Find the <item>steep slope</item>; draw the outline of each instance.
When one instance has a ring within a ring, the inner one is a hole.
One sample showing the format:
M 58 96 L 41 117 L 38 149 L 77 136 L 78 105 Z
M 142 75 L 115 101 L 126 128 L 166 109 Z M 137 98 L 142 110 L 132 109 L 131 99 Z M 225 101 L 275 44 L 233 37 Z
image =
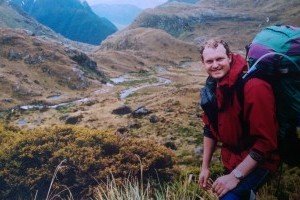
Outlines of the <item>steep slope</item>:
M 55 42 L 46 38 L 34 36 L 29 32 L 22 30 L 0 28 L 0 72 L 1 76 L 0 81 L 0 105 L 1 109 L 11 108 L 17 105 L 42 101 L 51 102 L 48 96 L 57 95 L 61 96 L 60 100 L 63 101 L 74 98 L 78 98 L 78 91 L 84 92 L 96 87 L 101 87 L 101 83 L 106 79 L 102 72 L 98 70 L 96 63 L 85 54 L 75 49 L 63 45 L 59 42 Z
M 97 4 L 91 6 L 92 9 L 98 16 L 107 18 L 108 20 L 112 22 L 120 29 L 121 29 L 129 25 L 135 18 L 139 14 L 143 11 L 139 8 L 133 5 L 125 4 L 116 4 L 112 5 L 106 4 Z
M 57 34 L 49 28 L 40 24 L 35 20 L 27 14 L 21 10 L 11 5 L 4 0 L 0 1 L 0 27 L 9 28 L 22 28 L 30 31 L 37 35 L 43 35 L 51 38 L 55 38 Z
M 101 18 L 96 15 L 91 9 L 85 1 L 82 2 L 78 0 L 63 0 L 65 1 L 57 0 L 10 0 L 11 3 L 19 6 L 26 12 L 31 16 L 41 23 L 49 27 L 55 31 L 72 40 L 91 44 L 98 45 L 104 39 L 109 35 L 117 31 L 117 28 L 109 21 L 105 18 Z
M 255 33 L 256 33 L 263 27 L 274 24 L 288 24 L 298 26 L 300 26 L 300 5 L 298 0 L 284 1 L 286 0 L 278 0 L 274 1 L 268 0 L 264 1 L 260 0 L 240 0 L 242 1 L 232 0 L 225 1 L 223 0 L 201 0 L 195 4 L 191 4 L 174 2 L 170 2 L 153 9 L 148 9 L 138 16 L 136 20 L 132 24 L 130 28 L 143 27 L 157 28 L 164 30 L 173 36 L 180 39 L 194 42 L 195 43 L 200 43 L 204 40 L 211 37 L 221 37 L 231 42 L 235 47 L 240 49 L 251 40 Z
M 48 27 L 41 24 L 34 19 L 18 7 L 14 6 L 10 4 L 5 0 L 0 0 L 0 27 L 7 28 L 21 29 L 25 29 L 31 32 L 32 32 L 33 35 L 47 37 L 61 42 L 61 43 L 73 46 L 87 52 L 94 50 L 95 46 L 84 43 L 81 43 L 70 40 L 55 32 L 51 29 Z

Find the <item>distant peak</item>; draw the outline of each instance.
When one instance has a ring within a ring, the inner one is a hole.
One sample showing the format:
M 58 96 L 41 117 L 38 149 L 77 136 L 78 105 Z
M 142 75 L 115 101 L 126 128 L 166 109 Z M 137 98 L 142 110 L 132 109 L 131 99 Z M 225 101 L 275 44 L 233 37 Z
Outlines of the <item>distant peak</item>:
M 77 0 L 85 7 L 89 7 L 89 4 L 85 1 L 87 0 Z

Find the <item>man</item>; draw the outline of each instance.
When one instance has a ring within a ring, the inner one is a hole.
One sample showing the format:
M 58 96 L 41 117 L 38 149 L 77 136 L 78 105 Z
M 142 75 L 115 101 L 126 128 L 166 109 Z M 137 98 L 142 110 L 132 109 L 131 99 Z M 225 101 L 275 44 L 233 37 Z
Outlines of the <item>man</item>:
M 275 110 L 275 101 L 271 85 L 261 79 L 253 78 L 247 81 L 242 89 L 244 95 L 242 104 L 237 92 L 238 81 L 246 67 L 246 63 L 242 56 L 232 53 L 227 43 L 221 40 L 211 39 L 204 44 L 200 50 L 201 58 L 205 69 L 209 76 L 206 86 L 201 93 L 202 96 L 201 105 L 204 111 L 203 120 L 205 125 L 204 130 L 204 151 L 199 180 L 199 185 L 205 189 L 212 189 L 218 196 L 222 200 L 228 199 L 232 200 L 239 199 L 255 199 L 255 193 L 270 173 L 276 171 L 279 164 L 279 156 L 277 150 L 277 143 L 278 125 Z M 222 142 L 221 154 L 222 160 L 226 174 L 216 179 L 212 185 L 209 182 L 210 171 L 209 167 L 217 142 Z M 214 97 L 207 102 L 206 95 Z

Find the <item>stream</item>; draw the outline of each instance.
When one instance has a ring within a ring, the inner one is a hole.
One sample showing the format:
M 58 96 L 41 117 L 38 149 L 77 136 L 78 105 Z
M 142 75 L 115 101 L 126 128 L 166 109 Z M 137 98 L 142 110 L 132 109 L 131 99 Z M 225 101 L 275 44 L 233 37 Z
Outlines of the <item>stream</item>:
M 120 98 L 123 99 L 124 99 L 134 92 L 143 88 L 149 87 L 158 86 L 169 84 L 171 83 L 171 80 L 159 77 L 158 76 L 159 81 L 158 83 L 152 84 L 141 85 L 141 86 L 131 88 L 124 90 L 120 93 Z
M 49 105 L 35 104 L 18 106 L 10 110 L 10 112 L 14 112 L 15 109 L 27 110 L 38 109 L 55 109 L 61 106 L 67 106 L 67 105 L 79 103 L 83 102 L 87 102 L 91 99 L 87 97 L 76 100 L 62 103 L 54 105 Z M 120 99 L 124 99 L 128 97 L 131 94 L 137 91 L 138 90 L 148 87 L 159 86 L 169 84 L 171 83 L 171 80 L 165 78 L 159 77 L 157 77 L 159 81 L 157 83 L 141 85 L 136 87 L 134 87 L 121 91 L 120 95 Z M 119 77 L 110 79 L 114 84 L 108 83 L 107 86 L 109 87 L 113 87 L 114 85 L 115 84 L 119 84 L 123 82 L 135 80 L 144 80 L 142 79 L 133 79 L 127 76 L 128 75 L 124 75 Z M 108 92 L 109 92 L 110 88 L 103 88 L 95 91 L 92 93 L 97 94 L 104 94 Z M 52 99 L 57 100 L 61 97 L 61 94 L 57 95 L 49 96 L 48 99 Z

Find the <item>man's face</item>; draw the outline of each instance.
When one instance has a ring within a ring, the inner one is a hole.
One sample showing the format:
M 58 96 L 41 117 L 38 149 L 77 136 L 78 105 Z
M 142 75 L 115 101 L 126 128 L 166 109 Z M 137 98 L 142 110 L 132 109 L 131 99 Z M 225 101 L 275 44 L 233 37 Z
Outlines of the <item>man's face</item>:
M 203 55 L 203 62 L 206 72 L 212 77 L 216 79 L 220 79 L 222 78 L 229 72 L 230 68 L 230 64 L 232 60 L 232 56 L 230 53 L 229 57 L 226 53 L 226 50 L 223 45 L 218 45 L 217 48 L 212 48 L 206 47 L 203 52 L 202 57 Z

